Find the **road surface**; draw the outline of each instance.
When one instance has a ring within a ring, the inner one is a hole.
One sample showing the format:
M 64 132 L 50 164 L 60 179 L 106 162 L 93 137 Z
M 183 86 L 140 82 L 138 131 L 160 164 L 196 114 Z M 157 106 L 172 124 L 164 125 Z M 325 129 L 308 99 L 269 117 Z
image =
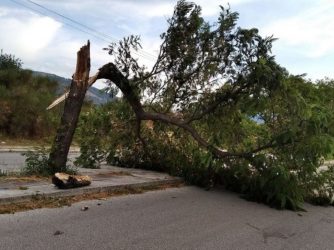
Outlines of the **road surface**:
M 42 249 L 139 249 L 145 250 L 154 249 L 277 249 L 334 249 L 334 208 L 317 207 L 306 205 L 307 212 L 298 213 L 290 211 L 279 211 L 260 204 L 249 202 L 239 198 L 236 194 L 218 190 L 212 191 L 207 191 L 194 187 L 184 187 L 133 195 L 116 197 L 103 201 L 88 201 L 75 204 L 70 207 L 53 209 L 43 209 L 19 213 L 12 215 L 0 215 L 0 250 L 15 249 L 35 250 Z M 83 206 L 89 206 L 88 211 L 80 211 Z
M 23 156 L 21 152 L 0 152 L 0 170 L 7 171 L 17 171 L 21 169 L 24 165 L 25 160 L 25 156 Z M 69 153 L 69 165 L 75 158 L 75 157 L 79 156 L 79 153 Z

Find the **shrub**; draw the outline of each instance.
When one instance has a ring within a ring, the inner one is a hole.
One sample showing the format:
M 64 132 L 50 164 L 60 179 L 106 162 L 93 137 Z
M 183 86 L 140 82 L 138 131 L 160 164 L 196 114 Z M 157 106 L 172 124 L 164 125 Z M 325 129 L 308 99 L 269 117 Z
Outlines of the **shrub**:
M 48 164 L 48 160 L 49 150 L 46 149 L 42 147 L 41 148 L 37 148 L 33 151 L 29 151 L 25 153 L 21 154 L 25 156 L 26 156 L 25 163 L 24 167 L 21 170 L 23 175 L 32 175 L 45 176 L 49 176 L 53 175 L 54 171 L 50 168 Z M 67 166 L 66 167 L 64 172 L 71 174 L 75 174 L 77 170 L 71 167 Z
M 9 175 L 8 174 L 8 172 L 4 170 L 0 169 L 0 177 L 5 176 Z
M 247 168 L 242 166 L 222 169 L 219 173 L 220 181 L 229 189 L 240 193 L 245 199 L 267 204 L 278 209 L 288 209 L 297 210 L 302 209 L 302 205 L 304 200 L 304 191 L 298 182 L 298 178 L 295 174 L 288 171 L 282 166 L 278 166 L 266 168 L 259 171 L 257 170 L 251 171 Z

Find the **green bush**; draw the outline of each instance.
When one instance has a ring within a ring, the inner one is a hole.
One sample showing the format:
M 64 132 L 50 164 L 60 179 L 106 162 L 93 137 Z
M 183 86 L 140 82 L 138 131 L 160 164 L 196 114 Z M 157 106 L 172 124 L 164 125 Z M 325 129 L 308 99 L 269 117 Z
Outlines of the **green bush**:
M 308 197 L 305 199 L 313 204 L 325 206 L 331 205 L 334 205 L 334 165 L 330 165 L 328 166 L 323 168 L 314 173 L 314 174 L 313 178 L 310 178 L 309 182 Z
M 21 154 L 26 157 L 24 166 L 21 170 L 22 174 L 25 175 L 49 176 L 53 175 L 54 171 L 49 166 L 48 162 L 49 150 L 48 150 L 44 148 L 37 148 L 33 151 L 29 151 L 25 153 Z M 66 166 L 64 173 L 65 172 L 69 174 L 74 174 L 76 173 L 76 169 L 72 168 L 73 167 Z
M 245 199 L 267 204 L 278 209 L 288 209 L 297 210 L 302 209 L 302 205 L 304 200 L 305 194 L 304 189 L 299 185 L 298 178 L 294 173 L 290 172 L 282 166 L 271 166 L 260 170 L 253 168 L 253 171 L 244 165 L 240 165 L 235 167 L 221 169 L 218 174 L 221 183 L 231 190 L 240 193 Z M 241 164 L 249 164 L 245 163 L 238 163 Z
M 9 175 L 8 174 L 7 171 L 0 169 L 0 177 L 5 176 Z
M 105 146 L 108 142 L 108 135 L 111 131 L 111 121 L 107 111 L 106 112 L 106 107 L 102 106 L 100 107 L 90 107 L 87 111 L 82 113 L 79 120 L 79 124 L 76 132 L 75 139 L 79 143 L 80 147 L 80 156 L 76 158 L 74 164 L 79 167 L 88 168 L 92 168 L 94 169 L 99 168 L 100 163 L 105 160 L 106 157 Z

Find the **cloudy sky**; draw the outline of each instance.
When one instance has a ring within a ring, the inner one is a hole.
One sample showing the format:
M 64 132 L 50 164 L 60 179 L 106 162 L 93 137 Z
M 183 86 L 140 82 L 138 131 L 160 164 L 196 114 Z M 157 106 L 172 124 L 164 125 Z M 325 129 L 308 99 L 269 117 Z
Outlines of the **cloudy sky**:
M 110 42 L 131 34 L 141 35 L 144 50 L 138 55 L 143 63 L 151 65 L 160 42 L 159 35 L 166 29 L 166 21 L 172 13 L 176 0 L 40 0 L 0 0 L 0 48 L 6 53 L 12 53 L 23 60 L 25 68 L 57 74 L 69 78 L 73 74 L 75 63 L 76 52 L 89 38 L 92 47 L 91 56 L 93 73 L 110 59 L 106 52 L 102 50 Z M 308 77 L 314 80 L 326 77 L 334 78 L 334 0 L 222 0 L 194 0 L 197 4 L 201 5 L 204 18 L 214 23 L 219 10 L 218 6 L 230 4 L 232 10 L 240 13 L 239 26 L 246 28 L 257 27 L 263 36 L 272 35 L 280 39 L 274 43 L 273 53 L 278 62 L 292 73 L 297 74 L 307 73 Z M 54 13 L 56 12 L 88 27 L 81 26 Z M 55 12 L 48 11 L 38 5 L 47 8 Z

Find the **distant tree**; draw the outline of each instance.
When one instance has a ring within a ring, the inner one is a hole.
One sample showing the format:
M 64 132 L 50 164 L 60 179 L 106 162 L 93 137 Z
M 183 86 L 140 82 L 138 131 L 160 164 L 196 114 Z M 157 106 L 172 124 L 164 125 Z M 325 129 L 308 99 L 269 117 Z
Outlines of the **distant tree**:
M 22 61 L 14 56 L 14 55 L 3 53 L 3 50 L 1 50 L 0 53 L 0 70 L 15 69 L 20 69 L 22 66 Z
M 28 138 L 45 136 L 49 134 L 50 130 L 54 129 L 57 122 L 55 118 L 58 115 L 54 112 L 46 112 L 44 107 L 53 99 L 56 93 L 57 83 L 48 79 L 49 78 L 38 76 L 34 76 L 31 71 L 22 69 L 22 64 L 21 60 L 10 54 L 5 54 L 1 51 L 0 58 L 0 134 L 4 136 L 15 137 L 24 137 Z

